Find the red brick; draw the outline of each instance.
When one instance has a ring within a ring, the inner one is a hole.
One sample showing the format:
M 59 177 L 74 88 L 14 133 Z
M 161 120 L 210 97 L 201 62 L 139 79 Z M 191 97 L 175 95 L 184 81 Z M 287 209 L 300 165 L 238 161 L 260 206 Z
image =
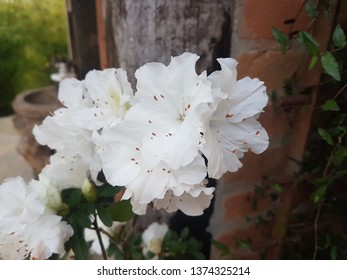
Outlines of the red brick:
M 270 191 L 265 192 L 263 196 L 252 191 L 244 192 L 232 193 L 225 197 L 224 202 L 224 218 L 227 219 L 238 217 L 243 217 L 257 213 L 261 213 L 268 209 L 270 209 L 273 202 L 270 195 Z
M 255 0 L 246 0 L 242 2 L 243 6 L 240 12 L 242 13 L 239 20 L 238 33 L 239 37 L 243 39 L 273 39 L 272 32 L 272 27 L 276 27 L 284 32 L 290 32 L 290 25 L 285 25 L 283 21 L 290 19 L 294 19 L 298 13 L 300 11 L 300 12 L 292 29 L 292 31 L 299 30 L 303 30 L 309 22 L 305 9 L 300 9 L 305 1 L 306 0 L 261 0 L 263 1 Z
M 265 109 L 264 110 L 265 112 L 260 115 L 259 121 L 266 130 L 271 140 L 271 137 L 279 136 L 288 134 L 290 131 L 289 123 L 290 119 L 291 116 L 276 104 L 269 102 Z
M 256 51 L 241 53 L 236 59 L 239 63 L 237 68 L 238 72 L 238 77 L 241 78 L 249 75 L 252 78 L 256 77 L 263 81 L 264 81 L 269 97 L 273 91 L 280 95 L 283 93 L 283 88 L 285 81 L 291 79 L 298 69 L 302 64 L 304 54 L 295 49 L 288 51 L 285 55 L 278 51 L 268 51 L 260 53 Z

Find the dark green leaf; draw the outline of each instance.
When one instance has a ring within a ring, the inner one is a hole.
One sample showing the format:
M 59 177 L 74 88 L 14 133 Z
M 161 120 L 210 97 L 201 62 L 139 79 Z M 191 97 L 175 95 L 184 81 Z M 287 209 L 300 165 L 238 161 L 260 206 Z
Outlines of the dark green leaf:
M 318 56 L 320 52 L 319 45 L 319 44 L 314 37 L 310 33 L 306 32 L 299 32 L 298 35 L 298 40 L 306 49 L 312 56 Z
M 124 222 L 129 220 L 133 218 L 135 215 L 132 210 L 132 206 L 130 202 L 130 200 L 122 200 L 107 207 L 107 209 L 111 214 L 113 220 L 116 221 Z
M 326 111 L 339 111 L 340 109 L 336 101 L 334 100 L 327 100 L 322 107 L 323 110 Z
M 157 255 L 151 251 L 148 251 L 146 257 L 148 259 L 152 259 Z
M 345 147 L 339 147 L 341 148 L 337 149 L 333 156 L 333 160 L 332 160 L 335 166 L 339 166 L 347 157 L 347 148 Z
M 87 228 L 91 226 L 91 222 L 90 218 L 88 214 L 83 212 L 76 212 L 71 215 L 73 222 L 77 225 L 82 228 Z
M 341 48 L 345 47 L 346 45 L 346 37 L 344 32 L 340 25 L 337 25 L 334 31 L 333 36 L 333 42 L 336 47 Z
M 190 228 L 186 227 L 181 231 L 181 239 L 184 240 L 188 238 L 189 234 L 189 229 Z
M 289 36 L 281 31 L 275 27 L 273 27 L 272 30 L 272 34 L 276 41 L 280 44 L 281 48 L 281 52 L 284 54 L 285 54 L 288 48 L 289 38 Z
M 120 191 L 120 187 L 114 186 L 107 184 L 104 185 L 97 188 L 98 193 L 98 197 L 101 198 L 108 198 L 113 197 Z
M 276 184 L 273 184 L 269 187 L 272 187 L 270 188 L 277 192 L 282 192 L 282 188 L 279 184 L 275 183 Z
M 272 91 L 271 96 L 270 98 L 272 102 L 275 102 L 277 99 L 277 95 L 276 91 Z
M 205 260 L 205 258 L 206 258 L 204 254 L 200 252 L 193 252 L 193 255 L 194 259 L 199 260 Z
M 220 250 L 225 251 L 229 250 L 228 246 L 227 246 L 223 243 L 220 242 L 216 240 L 212 240 L 211 242 L 213 246 L 217 247 L 216 248 Z
M 330 252 L 330 256 L 332 260 L 336 260 L 337 258 L 337 250 L 336 246 L 332 246 Z
M 109 227 L 112 226 L 113 220 L 111 213 L 105 208 L 104 207 L 100 205 L 96 205 L 96 209 L 99 217 L 103 224 Z
M 252 240 L 240 240 L 238 238 L 235 242 L 238 247 L 242 249 L 251 249 L 252 242 L 250 241 Z
M 86 260 L 90 259 L 89 252 L 89 247 L 84 237 L 84 230 L 79 227 L 73 224 L 74 234 L 70 239 L 68 242 L 68 246 L 73 250 L 75 257 L 78 260 Z
M 85 213 L 89 215 L 89 214 L 93 214 L 95 210 L 95 204 L 92 202 L 85 202 L 80 204 L 78 209 L 80 210 L 78 211 Z
M 309 66 L 309 70 L 313 69 L 317 64 L 319 59 L 319 57 L 315 55 L 316 56 L 312 56 Z
M 306 0 L 305 3 L 305 9 L 308 16 L 312 18 L 317 18 L 319 13 L 318 14 L 317 5 L 311 2 L 313 1 L 310 0 Z
M 337 128 L 341 134 L 347 133 L 347 126 L 339 125 Z
M 330 184 L 331 182 L 331 177 L 325 176 L 326 177 L 322 176 L 324 177 L 318 177 L 313 180 L 313 182 L 316 186 L 320 187 L 322 186 L 326 186 Z
M 76 189 L 72 190 L 68 198 L 67 203 L 68 204 L 70 208 L 74 208 L 75 207 L 80 203 L 81 197 L 81 190 L 79 189 Z
M 318 132 L 321 138 L 325 141 L 330 145 L 333 146 L 334 144 L 334 142 L 332 138 L 329 133 L 325 130 L 321 128 L 318 128 Z
M 341 79 L 339 68 L 338 64 L 335 58 L 330 52 L 326 52 L 325 54 L 321 56 L 321 62 L 322 66 L 326 73 L 335 79 L 335 80 L 340 81 Z
M 320 202 L 323 198 L 324 199 L 326 193 L 327 187 L 328 186 L 324 185 L 320 187 L 313 193 L 313 194 L 312 198 L 315 203 L 316 203 Z

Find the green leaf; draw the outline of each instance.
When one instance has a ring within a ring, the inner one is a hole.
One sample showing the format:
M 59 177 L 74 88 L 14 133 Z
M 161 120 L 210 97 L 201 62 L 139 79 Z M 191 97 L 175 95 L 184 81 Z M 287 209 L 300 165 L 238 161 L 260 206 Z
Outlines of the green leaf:
M 327 187 L 328 186 L 324 185 L 320 187 L 313 193 L 313 194 L 312 198 L 315 203 L 317 203 L 321 201 L 325 196 L 327 188 Z
M 338 64 L 335 58 L 330 52 L 326 52 L 325 54 L 321 56 L 321 62 L 322 66 L 326 73 L 335 79 L 335 80 L 340 81 L 341 79 L 339 68 Z
M 279 184 L 275 183 L 276 184 L 273 184 L 269 187 L 272 187 L 270 188 L 277 192 L 280 193 L 278 192 L 282 192 L 282 188 Z
M 319 59 L 319 57 L 317 56 L 312 56 L 309 66 L 309 70 L 313 69 L 317 64 Z
M 221 256 L 226 255 L 228 255 L 230 252 L 230 250 L 228 246 L 216 240 L 211 240 L 211 244 L 222 252 Z
M 318 56 L 320 52 L 319 45 L 319 44 L 314 37 L 310 33 L 306 32 L 299 32 L 298 35 L 298 40 L 306 49 L 312 56 Z
M 99 217 L 103 224 L 109 227 L 112 226 L 113 220 L 111 213 L 105 208 L 104 207 L 100 205 L 96 205 L 96 209 Z
M 334 100 L 327 100 L 322 107 L 323 110 L 326 111 L 340 111 L 340 109 L 336 101 Z
M 332 138 L 329 133 L 325 130 L 321 128 L 318 128 L 318 132 L 321 138 L 325 141 L 330 145 L 333 146 L 334 144 L 334 142 Z
M 67 202 L 67 203 L 71 209 L 75 207 L 80 203 L 82 194 L 80 189 L 73 189 L 69 195 Z
M 251 249 L 251 247 L 252 243 L 250 239 L 244 240 L 240 240 L 239 239 L 235 240 L 236 247 L 237 246 L 242 249 L 247 249 L 247 250 Z
M 339 166 L 347 157 L 347 148 L 345 147 L 339 147 L 336 151 L 333 156 L 332 162 L 333 162 L 335 166 Z
M 330 256 L 332 260 L 336 260 L 337 258 L 337 250 L 336 246 L 332 246 L 330 252 Z
M 88 214 L 83 212 L 76 212 L 71 215 L 73 222 L 77 225 L 82 228 L 87 228 L 91 226 L 91 222 L 90 218 Z
M 189 234 L 189 229 L 190 228 L 186 227 L 181 231 L 181 239 L 184 240 L 188 238 Z
M 156 255 L 156 254 L 151 251 L 148 251 L 146 256 L 145 257 L 150 260 L 154 258 Z
M 120 187 L 116 186 L 108 185 L 110 184 L 106 184 L 97 188 L 98 194 L 97 193 L 98 198 L 108 198 L 113 197 L 120 191 Z
M 343 48 L 345 47 L 347 43 L 346 41 L 346 37 L 344 32 L 340 25 L 337 25 L 334 31 L 333 36 L 333 41 L 334 45 L 338 48 Z
M 280 45 L 281 47 L 281 51 L 284 55 L 285 54 L 288 48 L 289 38 L 289 36 L 281 31 L 275 27 L 272 27 L 272 34 L 273 36 Z
M 89 252 L 89 247 L 84 237 L 84 229 L 82 229 L 75 225 L 72 225 L 74 232 L 73 236 L 69 240 L 67 245 L 73 250 L 75 257 L 78 260 L 86 260 L 90 259 Z
M 122 200 L 107 207 L 107 209 L 110 213 L 114 221 L 124 222 L 129 220 L 132 219 L 135 215 L 132 210 L 132 206 L 130 202 L 130 200 Z
M 308 16 L 312 18 L 317 18 L 319 13 L 318 12 L 317 5 L 313 4 L 312 1 L 308 0 L 306 0 L 305 3 L 305 9 Z
M 329 176 L 322 176 L 324 177 L 319 177 L 315 178 L 312 182 L 317 186 L 319 187 L 324 186 L 326 186 L 330 184 L 331 182 L 331 177 Z

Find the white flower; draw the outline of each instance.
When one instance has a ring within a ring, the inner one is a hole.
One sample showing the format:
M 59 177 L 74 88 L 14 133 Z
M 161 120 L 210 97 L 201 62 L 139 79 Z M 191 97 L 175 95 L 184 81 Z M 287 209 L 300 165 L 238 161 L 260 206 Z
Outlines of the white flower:
M 141 67 L 136 71 L 135 75 L 137 79 L 137 91 L 133 107 L 129 110 L 125 116 L 126 123 L 132 128 L 142 130 L 146 133 L 143 141 L 142 154 L 147 160 L 150 166 L 155 166 L 160 162 L 164 162 L 171 168 L 175 169 L 188 164 L 194 160 L 199 154 L 198 150 L 202 140 L 202 134 L 204 131 L 204 124 L 206 121 L 206 112 L 210 110 L 208 104 L 213 100 L 211 92 L 211 87 L 210 83 L 207 79 L 205 72 L 199 75 L 196 74 L 195 66 L 198 56 L 190 53 L 185 53 L 179 56 L 171 58 L 171 63 L 167 66 L 160 63 L 149 63 Z
M 96 178 L 101 169 L 100 161 L 96 152 L 97 147 L 92 140 L 92 136 L 93 132 L 80 127 L 73 123 L 74 115 L 71 109 L 62 108 L 57 110 L 53 116 L 46 117 L 41 125 L 34 127 L 33 132 L 38 143 L 42 145 L 46 145 L 50 148 L 55 151 L 54 155 L 50 157 L 50 163 L 42 171 L 55 185 L 64 186 L 81 186 L 86 177 L 90 176 L 97 182 Z
M 88 178 L 91 173 L 93 173 L 93 179 L 97 176 L 98 171 L 90 172 L 90 166 L 78 155 L 73 155 L 62 152 L 59 152 L 50 157 L 50 163 L 44 167 L 41 173 L 51 181 L 60 191 L 67 188 L 73 187 L 80 188 L 83 184 L 86 178 Z
M 27 238 L 28 248 L 30 252 L 30 257 L 33 259 L 46 259 L 50 257 L 53 253 L 59 254 L 63 254 L 65 251 L 64 245 L 69 239 L 73 234 L 73 228 L 64 221 L 62 221 L 60 216 L 52 214 L 44 214 L 37 220 L 33 223 L 29 225 L 25 228 L 25 233 L 27 234 Z
M 156 166 L 151 166 L 148 160 L 142 153 L 142 132 L 137 131 L 124 127 L 118 126 L 103 133 L 99 138 L 99 145 L 104 142 L 103 150 L 100 154 L 104 173 L 107 180 L 111 185 L 126 186 L 126 191 L 122 199 L 127 199 L 131 198 L 134 212 L 138 214 L 144 214 L 144 210 L 138 211 L 136 205 L 141 204 L 146 205 L 158 198 L 163 199 L 169 190 L 177 196 L 181 196 L 185 192 L 190 192 L 194 187 L 202 182 L 206 175 L 206 167 L 203 158 L 199 155 L 191 162 L 185 166 L 180 167 L 176 169 L 170 168 L 166 163 L 161 161 Z
M 16 225 L 11 223 L 15 222 L 20 223 L 29 223 L 35 220 L 44 213 L 45 209 L 45 198 L 46 190 L 41 186 L 37 186 L 32 184 L 28 186 L 21 177 L 15 178 L 9 178 L 3 182 L 0 186 L 0 219 L 1 223 L 0 225 L 0 229 L 5 229 L 1 227 L 5 223 L 11 224 L 9 229 L 10 231 L 12 227 L 16 227 Z
M 161 253 L 162 249 L 162 243 L 165 236 L 168 231 L 169 230 L 167 225 L 165 224 L 160 224 L 155 222 L 150 225 L 147 228 L 142 234 L 142 239 L 143 253 L 146 257 L 149 251 L 157 255 L 153 258 L 158 258 L 158 255 Z
M 73 235 L 73 230 L 66 222 L 62 221 L 61 217 L 55 214 L 58 201 L 60 200 L 55 197 L 56 193 L 51 188 L 47 182 L 43 183 L 34 179 L 27 185 L 21 177 L 7 179 L 0 187 L 0 258 L 7 259 L 24 259 L 30 256 L 33 259 L 48 259 L 53 253 L 60 254 L 64 253 L 64 244 Z
M 133 95 L 131 86 L 127 79 L 126 72 L 121 69 L 110 68 L 103 70 L 94 70 L 87 73 L 84 81 L 78 81 L 73 78 L 63 80 L 60 85 L 59 98 L 67 108 L 73 109 L 71 122 L 80 127 L 92 130 L 97 130 L 107 126 L 111 127 L 121 122 L 130 105 L 130 100 Z M 78 101 L 81 101 L 78 105 Z
M 260 153 L 267 149 L 269 143 L 267 134 L 265 130 L 257 120 L 258 116 L 262 112 L 268 101 L 265 85 L 259 79 L 246 77 L 238 81 L 236 69 L 237 62 L 233 59 L 227 58 L 225 59 L 217 59 L 223 69 L 212 73 L 208 78 L 212 83 L 213 92 L 215 99 L 213 104 L 215 112 L 212 116 L 204 135 L 205 143 L 201 149 L 208 161 L 208 173 L 210 177 L 218 179 L 227 171 L 234 172 L 238 170 L 242 165 L 239 159 L 249 150 L 255 153 Z
M 45 168 L 44 172 L 46 176 L 50 178 L 58 185 L 73 185 L 77 186 L 82 185 L 86 177 L 91 176 L 94 182 L 98 184 L 97 177 L 102 168 L 97 153 L 98 146 L 93 141 L 92 137 L 93 133 L 101 133 L 102 128 L 111 127 L 123 121 L 124 115 L 130 106 L 130 100 L 133 94 L 130 84 L 127 80 L 126 73 L 123 69 L 106 69 L 102 71 L 95 70 L 88 73 L 84 81 L 79 81 L 74 78 L 65 79 L 61 82 L 59 87 L 58 98 L 66 106 L 55 111 L 53 115 L 46 117 L 42 124 L 34 127 L 33 132 L 38 142 L 42 145 L 46 145 L 57 153 L 50 160 L 50 165 Z

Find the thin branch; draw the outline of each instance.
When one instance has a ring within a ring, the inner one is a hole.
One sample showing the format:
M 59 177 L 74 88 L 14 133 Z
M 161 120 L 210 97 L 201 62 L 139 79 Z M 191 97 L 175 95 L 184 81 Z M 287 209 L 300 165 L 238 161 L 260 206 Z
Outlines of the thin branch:
M 314 249 L 313 258 L 311 259 L 315 260 L 317 256 L 318 246 L 318 225 L 320 214 L 322 203 L 320 202 L 318 206 L 316 215 L 314 223 Z
M 94 228 L 96 232 L 101 249 L 103 258 L 105 260 L 109 259 L 107 257 L 107 255 L 102 239 L 101 235 L 101 231 L 98 225 L 97 220 L 97 215 L 95 211 L 94 214 L 94 220 L 93 222 Z
M 336 100 L 341 93 L 347 88 L 347 82 L 336 94 L 333 99 L 334 100 Z

